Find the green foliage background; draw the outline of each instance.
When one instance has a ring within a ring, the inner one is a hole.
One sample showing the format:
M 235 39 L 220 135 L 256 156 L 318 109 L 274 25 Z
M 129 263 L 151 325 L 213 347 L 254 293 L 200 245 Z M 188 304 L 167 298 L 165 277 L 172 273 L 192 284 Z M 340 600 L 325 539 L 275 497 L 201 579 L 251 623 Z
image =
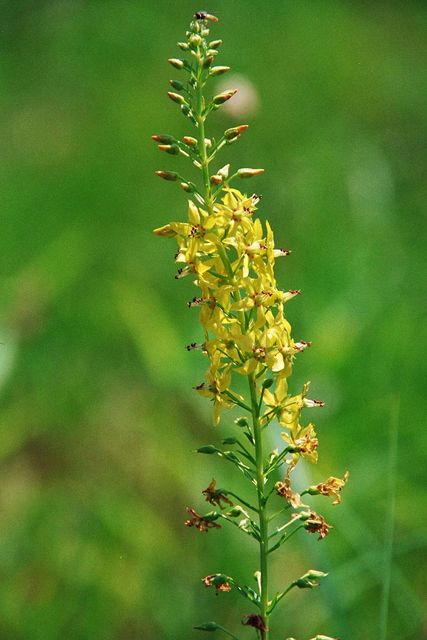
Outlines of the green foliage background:
M 239 630 L 239 618 L 249 610 L 236 593 L 215 595 L 201 585 L 200 577 L 219 570 L 249 581 L 257 563 L 255 548 L 233 529 L 201 535 L 183 527 L 185 505 L 203 508 L 201 492 L 214 475 L 223 487 L 235 481 L 227 467 L 191 451 L 230 432 L 230 419 L 217 432 L 210 424 L 210 407 L 190 389 L 202 379 L 205 362 L 198 354 L 187 354 L 184 345 L 200 338 L 196 317 L 184 304 L 194 293 L 190 281 L 174 282 L 173 244 L 151 236 L 150 229 L 185 215 L 185 194 L 153 177 L 155 168 L 174 168 L 174 158 L 160 156 L 149 140 L 151 133 L 191 133 L 189 125 L 165 96 L 171 71 L 166 64 L 195 9 L 194 2 L 130 0 L 4 0 L 0 2 L 1 144 L 0 172 L 2 211 L 0 242 L 1 287 L 0 410 L 0 640 L 181 640 L 201 637 L 191 625 L 212 619 Z M 391 570 L 388 640 L 419 640 L 427 631 L 422 615 L 426 568 L 425 425 L 426 334 L 425 249 L 427 52 L 426 47 L 427 8 L 424 2 L 216 0 L 208 9 L 221 17 L 213 33 L 225 41 L 220 60 L 252 81 L 261 101 L 257 114 L 235 120 L 220 112 L 211 117 L 211 135 L 247 120 L 252 128 L 224 157 L 236 166 L 264 166 L 267 173 L 246 186 L 264 195 L 259 212 L 273 224 L 278 242 L 294 252 L 279 264 L 279 278 L 284 288 L 301 288 L 304 294 L 287 306 L 296 337 L 314 341 L 311 349 L 298 359 L 292 386 L 311 378 L 313 396 L 325 399 L 327 407 L 315 415 L 320 438 L 320 461 L 300 482 L 315 482 L 350 469 L 351 478 L 341 507 L 312 501 L 335 527 L 325 542 L 301 534 L 275 558 L 273 577 L 278 590 L 310 567 L 332 572 L 317 591 L 291 593 L 274 624 L 272 637 L 304 640 L 319 632 L 349 640 L 380 637 L 382 589 Z M 397 488 L 392 562 L 387 561 L 393 482 Z M 395 471 L 389 445 L 398 422 L 398 447 Z M 250 629 L 241 629 L 241 638 L 252 637 Z

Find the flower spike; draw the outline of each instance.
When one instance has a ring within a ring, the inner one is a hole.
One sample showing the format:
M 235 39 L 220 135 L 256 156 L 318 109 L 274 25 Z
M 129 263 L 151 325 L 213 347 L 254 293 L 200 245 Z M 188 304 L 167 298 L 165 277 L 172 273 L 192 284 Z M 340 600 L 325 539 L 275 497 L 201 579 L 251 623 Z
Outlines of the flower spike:
M 242 585 L 223 573 L 210 574 L 201 579 L 206 587 L 214 587 L 216 593 L 235 590 L 259 610 L 243 616 L 241 624 L 254 628 L 259 640 L 270 640 L 270 618 L 277 605 L 291 588 L 310 589 L 317 587 L 326 573 L 311 569 L 270 600 L 269 559 L 292 536 L 301 530 L 316 534 L 321 541 L 333 527 L 301 500 L 303 496 L 329 495 L 337 505 L 341 499 L 341 491 L 348 479 L 348 471 L 342 479 L 333 476 L 300 492 L 293 487 L 293 472 L 300 461 L 317 462 L 319 443 L 314 424 L 303 419 L 307 409 L 320 408 L 326 403 L 308 397 L 309 383 L 304 384 L 300 392 L 292 394 L 289 384 L 295 362 L 312 342 L 293 339 L 291 325 L 286 317 L 287 305 L 301 293 L 300 289 L 281 289 L 276 280 L 275 261 L 290 255 L 291 250 L 275 246 L 274 233 L 268 221 L 262 221 L 256 212 L 262 196 L 237 189 L 235 183 L 264 174 L 263 168 L 242 167 L 232 171 L 229 163 L 218 162 L 218 154 L 240 138 L 248 128 L 247 124 L 230 126 L 216 139 L 206 131 L 207 118 L 235 95 L 235 89 L 209 94 L 207 87 L 212 79 L 229 71 L 230 67 L 216 63 L 222 40 L 209 40 L 209 27 L 219 19 L 205 11 L 196 11 L 184 41 L 177 43 L 187 58 L 169 58 L 169 64 L 182 72 L 182 81 L 170 80 L 169 99 L 179 105 L 190 129 L 181 139 L 161 133 L 152 136 L 160 151 L 185 158 L 195 177 L 161 170 L 155 173 L 164 180 L 177 183 L 190 196 L 186 218 L 167 223 L 154 230 L 155 235 L 174 239 L 176 243 L 177 280 L 189 276 L 197 290 L 186 306 L 198 310 L 200 333 L 185 349 L 198 352 L 208 361 L 204 379 L 194 387 L 197 394 L 211 402 L 214 425 L 219 425 L 224 413 L 237 408 L 244 414 L 234 420 L 234 434 L 221 437 L 220 445 L 208 444 L 196 449 L 197 453 L 215 456 L 232 463 L 242 478 L 249 482 L 253 498 L 241 497 L 239 489 L 219 489 L 214 478 L 201 493 L 214 510 L 202 515 L 189 506 L 185 525 L 204 533 L 221 527 L 219 521 L 225 521 L 258 544 L 259 562 L 255 572 L 258 589 Z M 275 424 L 280 427 L 283 446 L 268 453 L 265 432 Z M 237 636 L 215 622 L 207 622 L 194 628 L 206 632 L 220 631 L 237 640 Z M 270 500 L 281 502 L 281 510 L 271 515 Z M 270 523 L 277 517 L 283 520 L 276 525 Z M 317 640 L 334 640 L 324 636 L 316 636 Z

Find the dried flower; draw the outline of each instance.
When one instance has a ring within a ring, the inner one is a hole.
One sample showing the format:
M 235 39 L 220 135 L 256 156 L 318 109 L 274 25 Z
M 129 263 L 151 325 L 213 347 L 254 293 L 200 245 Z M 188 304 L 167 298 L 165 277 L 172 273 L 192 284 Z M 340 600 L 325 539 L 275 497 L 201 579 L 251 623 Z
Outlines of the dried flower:
M 203 584 L 207 587 L 214 586 L 217 591 L 227 592 L 231 591 L 231 585 L 228 577 L 223 574 L 213 574 L 202 578 Z
M 312 486 L 308 489 L 308 493 L 312 495 L 319 495 L 330 496 L 334 498 L 332 504 L 339 504 L 341 500 L 340 492 L 347 482 L 349 477 L 349 472 L 347 471 L 344 475 L 342 479 L 337 478 L 333 476 L 329 477 L 325 482 Z
M 290 479 L 288 474 L 283 481 L 276 482 L 275 486 L 276 492 L 284 498 L 292 507 L 297 508 L 303 506 L 301 500 L 300 494 L 292 491 L 290 483 Z
M 206 496 L 206 501 L 213 505 L 218 505 L 222 510 L 224 507 L 223 502 L 233 507 L 233 502 L 227 497 L 223 490 L 219 489 L 216 489 L 216 482 L 213 478 L 211 482 L 206 489 L 201 492 Z
M 310 533 L 319 533 L 319 540 L 325 538 L 332 526 L 326 523 L 325 519 L 321 515 L 311 512 L 308 516 L 304 523 L 306 530 Z
M 254 627 L 256 629 L 262 632 L 269 630 L 265 624 L 263 617 L 257 614 L 247 614 L 242 620 L 242 625 Z
M 213 515 L 208 515 L 202 516 L 197 513 L 193 508 L 187 507 L 187 512 L 193 516 L 186 520 L 184 524 L 188 527 L 194 527 L 201 532 L 207 532 L 209 528 L 221 528 L 221 525 L 220 525 L 214 521 L 218 516 L 214 513 Z

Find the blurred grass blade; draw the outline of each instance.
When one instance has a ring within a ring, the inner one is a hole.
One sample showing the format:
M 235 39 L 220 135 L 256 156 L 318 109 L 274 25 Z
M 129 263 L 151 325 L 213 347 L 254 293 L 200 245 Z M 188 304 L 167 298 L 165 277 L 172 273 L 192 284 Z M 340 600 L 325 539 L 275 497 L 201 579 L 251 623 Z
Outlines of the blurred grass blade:
M 385 522 L 384 557 L 384 576 L 380 614 L 379 633 L 379 640 L 386 640 L 387 636 L 387 629 L 392 571 L 393 555 L 393 545 L 395 518 L 397 479 L 397 456 L 400 397 L 393 398 L 390 420 L 389 448 L 388 457 L 388 471 L 387 475 L 388 487 L 388 498 L 387 503 L 389 507 Z

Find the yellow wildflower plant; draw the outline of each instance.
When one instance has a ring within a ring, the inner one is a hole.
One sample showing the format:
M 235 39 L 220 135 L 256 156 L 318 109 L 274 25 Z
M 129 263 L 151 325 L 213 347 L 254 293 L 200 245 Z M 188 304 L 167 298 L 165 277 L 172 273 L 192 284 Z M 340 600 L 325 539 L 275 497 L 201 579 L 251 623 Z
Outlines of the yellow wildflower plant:
M 189 196 L 186 219 L 169 222 L 153 231 L 157 236 L 174 239 L 178 245 L 175 257 L 177 279 L 189 276 L 197 289 L 196 295 L 187 303 L 189 308 L 198 308 L 203 341 L 186 346 L 189 351 L 200 350 L 208 362 L 205 379 L 193 388 L 213 403 L 213 424 L 218 425 L 224 411 L 239 407 L 246 415 L 236 420 L 236 429 L 244 429 L 245 443 L 234 435 L 222 440 L 223 449 L 210 444 L 198 448 L 199 453 L 217 455 L 234 464 L 255 489 L 255 505 L 244 500 L 232 489 L 216 489 L 216 479 L 201 493 L 219 510 L 200 515 L 191 507 L 186 508 L 191 517 L 184 523 L 203 532 L 221 527 L 217 521 L 223 519 L 231 522 L 256 541 L 259 549 L 258 590 L 236 583 L 234 579 L 219 573 L 203 578 L 205 586 L 215 585 L 218 591 L 228 592 L 233 584 L 257 611 L 245 616 L 241 624 L 254 627 L 260 640 L 270 639 L 270 617 L 279 601 L 294 587 L 317 587 L 318 581 L 303 578 L 292 582 L 285 590 L 271 597 L 268 573 L 269 556 L 300 529 L 318 533 L 322 540 L 331 528 L 322 517 L 301 502 L 301 495 L 329 495 L 337 503 L 348 475 L 341 480 L 332 476 L 326 482 L 311 486 L 301 494 L 291 487 L 291 474 L 301 459 L 317 463 L 318 441 L 313 423 L 301 424 L 303 410 L 324 406 L 323 401 L 308 399 L 309 382 L 298 395 L 289 395 L 288 382 L 297 356 L 312 344 L 307 341 L 293 339 L 291 326 L 285 314 L 285 305 L 300 293 L 298 289 L 282 290 L 276 282 L 275 261 L 290 255 L 290 250 L 276 247 L 273 230 L 267 220 L 262 222 L 257 213 L 260 196 L 235 187 L 236 182 L 263 174 L 263 169 L 241 168 L 232 173 L 229 164 L 215 168 L 218 153 L 225 147 L 236 142 L 247 129 L 248 125 L 239 125 L 226 130 L 218 140 L 206 137 L 206 117 L 234 96 L 235 91 L 231 89 L 208 99 L 205 89 L 210 78 L 227 72 L 229 67 L 215 65 L 221 40 L 209 40 L 209 23 L 218 21 L 213 15 L 202 11 L 196 13 L 186 34 L 186 41 L 177 44 L 187 57 L 168 59 L 173 68 L 186 75 L 186 81 L 170 80 L 173 91 L 168 94 L 195 130 L 194 136 L 187 135 L 180 139 L 170 135 L 152 136 L 162 152 L 186 157 L 202 176 L 198 184 L 170 170 L 156 171 L 157 176 L 170 182 L 176 182 Z M 289 522 L 270 528 L 269 501 L 282 498 L 292 510 Z M 282 451 L 274 450 L 268 456 L 264 453 L 269 431 L 276 423 L 285 444 Z M 237 637 L 215 623 L 205 623 L 195 628 L 207 631 L 223 630 L 233 637 Z M 312 570 L 312 574 L 322 578 L 326 574 Z M 283 481 L 276 477 L 285 467 Z M 246 397 L 242 392 L 244 379 L 247 387 Z

